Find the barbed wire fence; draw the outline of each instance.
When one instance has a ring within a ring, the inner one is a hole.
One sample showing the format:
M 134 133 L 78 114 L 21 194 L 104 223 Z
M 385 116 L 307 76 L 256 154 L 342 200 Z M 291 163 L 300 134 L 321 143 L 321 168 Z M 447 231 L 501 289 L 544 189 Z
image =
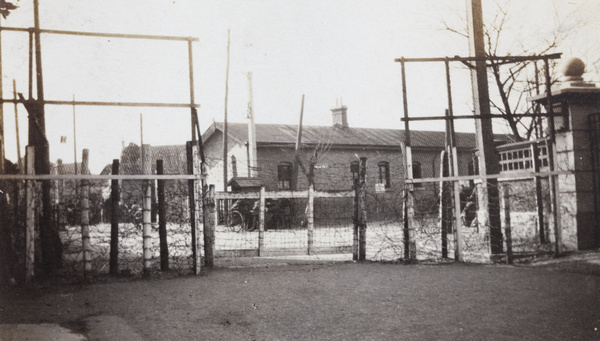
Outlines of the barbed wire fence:
M 456 215 L 445 216 L 442 211 L 445 182 L 414 180 L 412 225 L 413 235 L 409 235 L 406 222 L 407 183 L 401 182 L 389 190 L 382 191 L 373 175 L 374 165 L 366 160 L 364 193 L 353 183 L 352 174 L 347 164 L 334 162 L 316 172 L 316 184 L 330 190 L 268 191 L 245 193 L 220 193 L 216 195 L 213 256 L 217 258 L 292 256 L 324 256 L 332 254 L 344 255 L 349 260 L 359 253 L 362 241 L 366 260 L 385 261 L 411 260 L 409 242 L 414 242 L 415 260 L 424 261 L 456 260 Z M 138 166 L 141 147 L 124 148 L 117 171 L 105 169 L 100 176 L 73 175 L 68 165 L 57 163 L 49 180 L 38 179 L 32 180 L 18 179 L 4 180 L 9 191 L 6 222 L 13 225 L 8 234 L 11 244 L 12 273 L 23 277 L 27 263 L 28 245 L 40 250 L 39 211 L 41 204 L 41 181 L 51 181 L 53 215 L 58 226 L 62 251 L 61 274 L 67 278 L 96 277 L 111 273 L 111 245 L 114 239 L 111 223 L 118 223 L 118 274 L 140 276 L 146 271 L 166 270 L 161 255 L 159 192 L 163 193 L 166 246 L 168 250 L 168 268 L 171 273 L 182 274 L 193 272 L 194 264 L 188 178 L 162 180 L 158 177 L 139 178 L 144 174 L 143 167 Z M 549 172 L 535 172 L 534 163 L 544 164 L 544 153 L 535 161 L 533 153 L 519 155 L 519 148 L 509 148 L 501 166 L 507 168 L 499 177 L 498 186 L 504 249 L 514 256 L 552 253 L 556 242 L 548 177 Z M 462 247 L 465 261 L 490 262 L 490 239 L 489 230 L 478 199 L 483 181 L 482 177 L 475 175 L 460 180 L 460 216 Z M 187 166 L 187 157 L 184 146 L 148 147 L 152 174 L 183 175 Z M 149 241 L 144 255 L 144 193 L 150 193 L 151 205 L 145 209 L 150 217 Z M 204 236 L 209 226 L 199 224 L 198 246 L 201 257 L 206 256 Z M 365 235 L 360 237 L 358 212 L 365 210 Z M 27 240 L 27 228 L 31 224 L 36 228 L 34 241 Z M 562 175 L 572 171 L 564 159 L 558 166 Z M 569 231 L 561 231 L 566 243 L 577 235 Z M 230 200 L 230 212 L 222 212 L 222 200 Z M 241 221 L 233 221 L 233 210 L 243 216 Z M 117 206 L 110 198 L 116 184 Z M 115 180 L 104 177 L 110 173 L 121 177 Z M 571 214 L 563 205 L 561 216 Z M 444 219 L 448 219 L 448 229 L 444 233 Z M 361 194 L 364 198 L 362 209 L 358 199 Z M 338 190 L 331 190 L 332 182 Z M 163 169 L 159 172 L 159 159 Z M 595 186 L 591 183 L 581 186 Z

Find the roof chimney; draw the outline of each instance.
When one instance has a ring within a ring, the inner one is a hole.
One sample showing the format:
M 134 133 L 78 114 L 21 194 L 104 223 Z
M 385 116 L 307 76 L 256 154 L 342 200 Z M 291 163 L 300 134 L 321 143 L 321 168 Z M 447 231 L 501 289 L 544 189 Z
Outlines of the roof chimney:
M 347 107 L 343 105 L 340 105 L 342 106 L 332 108 L 331 110 L 332 112 L 333 126 L 339 126 L 343 128 L 347 128 L 348 127 L 347 114 Z

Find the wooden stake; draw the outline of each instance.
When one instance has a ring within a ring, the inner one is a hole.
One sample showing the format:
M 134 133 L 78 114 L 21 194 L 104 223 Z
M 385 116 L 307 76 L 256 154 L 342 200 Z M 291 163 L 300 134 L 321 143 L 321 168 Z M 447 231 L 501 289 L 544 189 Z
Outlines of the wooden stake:
M 32 180 L 27 180 L 26 183 L 26 255 L 25 263 L 26 273 L 26 282 L 30 284 L 34 276 L 35 252 L 35 238 L 36 240 L 35 229 L 36 201 L 35 194 L 36 181 Z M 26 174 L 31 175 L 35 174 L 35 146 L 26 146 Z
M 116 275 L 119 273 L 118 260 L 118 255 L 119 235 L 118 231 L 119 227 L 119 204 L 120 200 L 119 185 L 119 180 L 111 180 L 111 229 L 110 252 L 110 275 Z M 112 175 L 119 175 L 119 160 L 114 158 L 112 166 Z
M 459 262 L 464 262 L 463 252 L 464 248 L 462 228 L 461 209 L 460 192 L 460 188 L 459 181 L 453 181 L 454 193 L 454 211 L 455 243 L 455 260 Z M 453 147 L 451 155 L 452 155 L 452 167 L 454 176 L 458 176 L 458 166 L 457 151 L 456 147 Z
M 259 222 L 258 251 L 258 255 L 261 256 L 264 250 L 264 243 L 265 221 L 265 188 L 261 187 L 260 191 L 259 216 Z
M 538 224 L 540 243 L 545 245 L 547 241 L 546 239 L 545 228 L 544 209 L 542 188 L 541 177 L 535 175 L 534 180 L 536 196 L 537 220 Z M 540 169 L 539 150 L 536 144 L 531 144 L 530 149 L 532 161 L 533 169 L 535 173 L 538 173 Z
M 198 245 L 198 225 L 199 220 L 197 216 L 197 200 L 202 197 L 197 195 L 197 187 L 196 180 L 188 180 L 188 194 L 189 202 L 190 220 L 192 239 L 192 249 L 193 275 L 199 275 L 201 268 L 200 257 Z M 186 145 L 188 169 L 188 174 L 199 174 L 198 167 L 196 167 L 197 160 L 196 159 L 198 144 L 194 141 L 189 141 Z
M 160 249 L 161 269 L 163 271 L 169 271 L 169 256 L 167 239 L 166 218 L 165 188 L 165 180 L 157 180 L 158 210 L 159 232 Z M 157 175 L 164 175 L 164 164 L 162 158 L 157 161 Z
M 91 250 L 89 226 L 89 211 L 90 207 L 89 198 L 89 180 L 83 179 L 85 180 L 81 180 L 81 231 L 83 252 L 84 274 L 84 278 L 87 278 L 87 276 L 91 270 Z M 82 168 L 81 170 L 82 174 L 89 174 L 88 165 L 88 161 L 89 153 L 88 149 L 83 149 L 82 154 Z
M 149 275 L 151 265 L 152 253 L 152 238 L 151 233 L 152 229 L 151 218 L 151 201 L 152 197 L 151 192 L 151 180 L 145 180 L 143 187 L 143 210 L 142 214 L 143 222 L 142 221 L 143 229 L 143 249 L 144 275 Z M 143 174 L 151 174 L 150 146 L 151 145 L 142 145 L 142 155 L 145 156 L 143 163 Z
M 507 254 L 507 264 L 513 264 L 512 241 L 511 225 L 510 210 L 510 184 L 506 183 L 502 185 L 503 191 L 503 196 L 504 216 L 505 234 Z
M 308 245 L 307 254 L 310 255 L 314 255 L 314 186 L 311 184 L 308 191 L 308 201 L 307 224 L 307 247 Z
M 359 207 L 358 215 L 359 225 L 359 229 L 358 233 L 359 237 L 359 260 L 362 261 L 366 260 L 366 239 L 367 219 L 366 196 L 366 173 L 367 157 L 360 157 L 360 174 L 359 179 L 360 183 L 359 188 L 359 195 L 358 199 Z
M 203 209 L 203 220 L 204 244 L 205 266 L 210 268 L 214 266 L 214 255 L 215 233 L 216 218 L 215 191 L 215 185 L 210 185 L 204 196 Z

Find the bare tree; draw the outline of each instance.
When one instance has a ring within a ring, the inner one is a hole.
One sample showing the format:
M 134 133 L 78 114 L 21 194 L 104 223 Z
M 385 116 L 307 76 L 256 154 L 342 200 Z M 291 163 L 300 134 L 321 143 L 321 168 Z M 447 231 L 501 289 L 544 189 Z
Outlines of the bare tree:
M 309 156 L 302 158 L 301 153 L 297 152 L 295 156 L 295 160 L 301 170 L 306 177 L 309 186 L 314 184 L 314 173 L 315 165 L 321 160 L 322 160 L 331 147 L 333 137 L 336 133 L 338 128 L 334 126 L 330 128 L 324 128 L 320 133 L 319 139 L 314 144 L 300 145 L 302 146 L 300 150 L 310 147 L 310 152 L 304 154 Z
M 4 0 L 0 0 L 0 13 L 5 20 L 11 12 L 11 11 L 16 9 L 19 7 L 17 6 L 11 2 L 9 2 Z
M 526 116 L 537 110 L 526 103 L 526 96 L 534 95 L 540 91 L 539 83 L 544 84 L 543 68 L 538 68 L 535 61 L 527 61 L 515 63 L 508 63 L 491 60 L 487 64 L 497 91 L 497 97 L 491 97 L 490 105 L 494 110 L 503 115 L 509 128 L 516 139 L 521 140 L 530 139 L 534 133 L 541 134 L 536 121 Z M 509 20 L 515 16 L 515 12 L 511 12 L 510 0 L 493 2 L 494 14 L 492 18 L 485 23 L 485 40 L 488 57 L 509 55 L 538 56 L 555 52 L 577 27 L 577 24 L 571 24 L 573 15 L 577 8 L 563 16 L 555 6 L 553 9 L 554 17 L 552 18 L 553 28 L 549 36 L 536 37 L 533 32 L 520 32 L 516 37 L 508 33 L 510 27 Z M 461 27 L 452 26 L 446 19 L 441 19 L 443 29 L 468 39 L 467 23 L 465 17 L 460 15 Z M 552 74 L 552 83 L 556 82 L 556 78 Z M 550 60 L 552 67 L 556 61 Z M 578 25 L 584 25 L 581 21 Z

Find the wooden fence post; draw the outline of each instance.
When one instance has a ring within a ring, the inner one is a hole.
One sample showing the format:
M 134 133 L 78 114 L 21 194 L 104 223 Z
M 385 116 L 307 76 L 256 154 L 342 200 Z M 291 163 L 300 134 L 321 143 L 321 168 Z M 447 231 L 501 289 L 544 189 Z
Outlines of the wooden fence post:
M 118 232 L 119 224 L 119 200 L 120 202 L 119 184 L 118 180 L 111 180 L 111 229 L 110 252 L 110 271 L 109 269 L 111 275 L 117 275 L 119 271 L 118 262 L 118 254 L 119 236 Z M 119 175 L 119 160 L 114 158 L 112 166 L 112 175 Z
M 442 259 L 448 259 L 448 232 L 453 230 L 452 225 L 452 209 L 451 205 L 452 199 L 452 189 L 451 191 L 452 183 L 447 181 L 440 181 L 440 209 L 441 231 L 441 243 Z M 441 152 L 440 161 L 440 173 L 442 177 L 449 177 L 449 169 L 448 154 L 445 150 Z
M 314 255 L 314 185 L 310 184 L 308 191 L 308 201 L 307 224 L 307 255 Z
M 359 239 L 359 260 L 362 261 L 366 260 L 366 223 L 367 219 L 366 198 L 366 169 L 367 157 L 360 157 L 360 175 L 359 196 L 358 201 L 359 205 L 358 209 Z
M 510 184 L 503 184 L 502 188 L 503 190 L 504 219 L 505 231 L 505 236 L 507 255 L 507 264 L 513 264 L 512 241 L 511 221 L 510 216 Z
M 87 278 L 88 273 L 91 271 L 91 250 L 89 226 L 90 221 L 89 216 L 90 203 L 89 202 L 89 180 L 81 180 L 81 231 L 83 252 L 84 274 L 84 278 Z M 83 149 L 82 156 L 82 163 L 81 174 L 84 175 L 89 174 L 89 170 L 88 163 L 89 153 L 88 149 Z
M 214 253 L 215 231 L 216 220 L 215 219 L 216 204 L 215 197 L 215 189 L 214 185 L 210 185 L 206 194 L 204 197 L 203 210 L 203 218 L 204 222 L 203 226 L 204 230 L 204 244 L 205 266 L 208 267 L 214 267 Z
M 143 220 L 142 224 L 143 226 L 143 267 L 144 275 L 149 275 L 151 263 L 152 253 L 151 247 L 152 242 L 151 233 L 152 228 L 151 221 L 151 202 L 152 198 L 151 193 L 151 180 L 143 180 L 143 212 L 142 216 Z M 143 174 L 147 175 L 151 174 L 151 166 L 150 145 L 144 144 L 142 147 L 142 155 L 146 155 L 143 159 L 144 162 L 142 166 Z
M 547 241 L 545 232 L 545 228 L 544 209 L 542 187 L 541 180 L 541 176 L 535 176 L 534 180 L 536 195 L 536 199 L 537 217 L 539 233 L 540 243 L 545 245 Z M 539 173 L 541 165 L 540 164 L 540 154 L 538 146 L 534 143 L 533 143 L 530 150 L 533 169 L 534 173 Z
M 169 255 L 167 239 L 166 218 L 165 188 L 165 180 L 158 180 L 157 183 L 158 211 L 159 233 L 160 248 L 161 270 L 164 271 L 169 271 Z M 164 175 L 164 163 L 162 159 L 158 159 L 157 162 L 157 175 Z
M 190 220 L 192 240 L 192 244 L 193 274 L 198 275 L 201 270 L 201 262 L 199 261 L 198 234 L 197 199 L 201 199 L 197 195 L 197 180 L 189 180 L 188 185 L 188 192 L 190 216 Z M 186 145 L 188 172 L 190 174 L 199 174 L 197 166 L 196 168 L 197 158 L 197 144 L 194 142 L 188 141 Z
M 26 257 L 25 261 L 26 275 L 25 273 L 27 283 L 31 283 L 34 276 L 35 252 L 35 215 L 36 207 L 35 188 L 36 184 L 35 180 L 27 180 L 26 183 Z M 35 175 L 35 146 L 26 146 L 26 170 L 27 175 Z
M 353 207 L 354 210 L 353 215 L 353 260 L 355 261 L 359 260 L 359 204 L 359 190 L 360 184 L 359 177 L 360 167 L 358 163 L 353 162 L 351 165 L 351 171 L 353 178 L 353 186 L 354 190 Z
M 455 260 L 460 262 L 464 261 L 463 251 L 464 249 L 464 245 L 462 233 L 461 205 L 460 196 L 460 186 L 458 180 L 453 181 L 454 191 L 454 213 L 455 247 Z M 458 167 L 458 153 L 456 147 L 453 147 L 451 152 L 452 160 L 452 166 L 453 172 L 451 173 L 455 176 L 459 176 Z
M 259 204 L 259 223 L 258 228 L 259 226 L 258 243 L 258 256 L 260 257 L 264 250 L 264 242 L 265 220 L 265 188 L 261 187 L 260 191 Z

